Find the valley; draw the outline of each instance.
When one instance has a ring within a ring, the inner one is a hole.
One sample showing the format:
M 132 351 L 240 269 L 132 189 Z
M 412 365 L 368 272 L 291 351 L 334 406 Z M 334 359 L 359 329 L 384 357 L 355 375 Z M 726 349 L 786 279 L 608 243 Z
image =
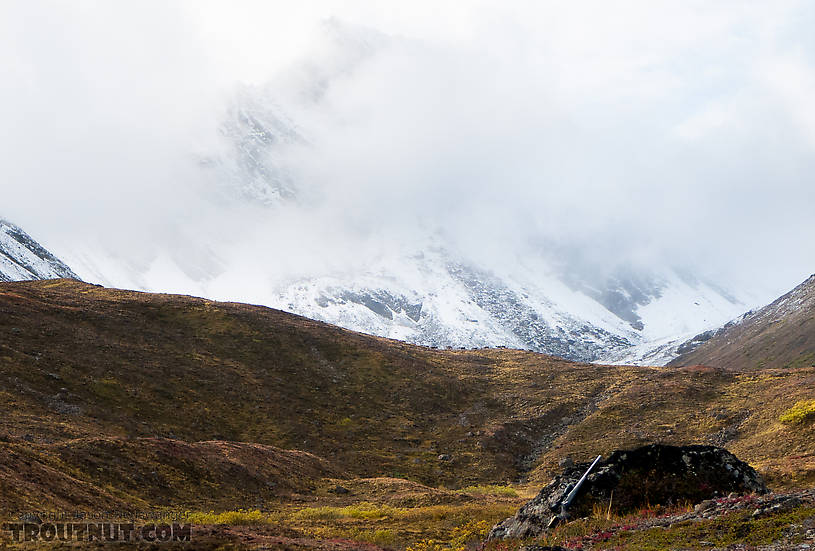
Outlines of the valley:
M 270 518 L 305 519 L 302 507 L 398 507 L 408 512 L 348 514 L 357 519 L 378 518 L 376 526 L 429 514 L 416 536 L 448 534 L 474 519 L 491 525 L 548 482 L 564 458 L 579 460 L 652 442 L 672 444 L 702 443 L 723 446 L 755 467 L 774 491 L 790 491 L 815 485 L 815 428 L 811 422 L 784 423 L 783 414 L 815 392 L 815 365 L 742 371 L 714 366 L 644 367 L 577 363 L 537 353 L 509 349 L 437 350 L 357 333 L 265 307 L 111 289 L 70 280 L 0 283 L 0 409 L 4 421 L 0 438 L 0 510 L 10 519 L 22 511 L 87 509 L 112 510 L 259 511 Z M 300 538 L 352 533 L 349 527 L 332 529 L 298 521 Z M 397 527 L 393 541 L 409 546 L 410 529 Z M 344 518 L 345 513 L 326 513 L 327 518 Z
M 201 0 L 45 2 L 0 0 L 0 112 L 0 551 L 815 551 L 815 129 L 815 2 L 636 2 L 491 0 L 441 2 Z

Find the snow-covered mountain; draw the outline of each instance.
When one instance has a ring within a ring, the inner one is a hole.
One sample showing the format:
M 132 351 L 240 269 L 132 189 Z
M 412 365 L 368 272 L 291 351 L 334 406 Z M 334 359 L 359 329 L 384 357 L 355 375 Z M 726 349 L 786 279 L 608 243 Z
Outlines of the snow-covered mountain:
M 500 270 L 481 266 L 430 242 L 422 251 L 391 255 L 352 272 L 320 273 L 293 280 L 276 281 L 267 274 L 247 275 L 219 262 L 206 247 L 180 254 L 161 253 L 144 262 L 134 262 L 125 255 L 107 253 L 102 249 L 71 247 L 68 257 L 83 279 L 117 287 L 196 294 L 219 299 L 256 302 L 367 333 L 435 347 L 506 347 L 530 349 L 577 360 L 662 364 L 676 356 L 676 347 L 701 331 L 718 326 L 742 312 L 746 306 L 711 285 L 669 271 L 637 278 L 617 276 L 606 279 L 601 285 L 553 271 L 542 259 L 527 259 Z M 0 281 L 78 277 L 67 265 L 10 222 L 0 221 Z M 240 286 L 250 279 L 254 285 Z
M 437 347 L 507 347 L 528 349 L 582 361 L 663 364 L 675 356 L 675 346 L 704 330 L 718 326 L 747 309 L 745 305 L 704 282 L 684 279 L 671 270 L 649 274 L 647 287 L 640 283 L 635 290 L 619 278 L 610 278 L 601 291 L 586 292 L 587 281 L 570 280 L 551 268 L 542 258 L 521 260 L 500 270 L 482 265 L 435 244 L 418 251 L 395 253 L 361 265 L 356 270 L 320 271 L 299 277 L 279 279 L 272 273 L 252 273 L 228 261 L 218 262 L 218 254 L 201 247 L 199 257 L 162 252 L 143 265 L 124 265 L 120 256 L 89 253 L 65 256 L 84 279 L 118 287 L 191 294 L 217 299 L 263 304 L 366 333 Z M 607 297 L 614 297 L 611 307 Z
M 426 255 L 417 261 L 416 278 L 411 282 L 403 274 L 386 278 L 368 275 L 351 280 L 320 278 L 291 285 L 283 291 L 277 304 L 281 308 L 362 331 L 428 345 L 462 347 L 505 346 L 535 350 L 577 360 L 663 364 L 676 355 L 673 347 L 684 341 L 698 326 L 711 327 L 745 309 L 744 305 L 720 294 L 712 287 L 702 283 L 690 284 L 670 272 L 655 280 L 657 284 L 631 301 L 630 309 L 638 318 L 634 323 L 622 318 L 595 299 L 540 268 L 536 271 L 517 265 L 511 273 L 498 274 L 469 265 L 449 262 L 439 255 Z M 609 288 L 605 291 L 624 293 L 626 288 Z
M 281 308 L 365 332 L 431 346 L 472 348 L 504 346 L 537 350 L 573 359 L 597 359 L 606 351 L 626 348 L 639 339 L 634 331 L 595 302 L 542 273 L 532 274 L 520 268 L 512 274 L 501 275 L 452 259 L 447 251 L 436 249 L 391 262 L 389 267 L 382 265 L 377 273 L 322 277 L 296 282 L 281 289 L 273 301 Z
M 71 269 L 29 236 L 20 228 L 0 218 L 0 281 L 12 281 L 61 278 L 78 278 Z
M 499 262 L 465 252 L 435 226 L 410 222 L 410 237 L 403 239 L 399 232 L 382 239 L 380 248 L 367 246 L 381 227 L 364 224 L 372 209 L 353 211 L 357 200 L 368 200 L 364 192 L 348 198 L 342 186 L 314 187 L 296 168 L 297 154 L 322 148 L 308 160 L 319 165 L 321 154 L 332 155 L 320 141 L 322 122 L 331 121 L 343 132 L 348 116 L 331 111 L 332 91 L 389 45 L 389 38 L 329 21 L 326 25 L 327 43 L 318 56 L 266 86 L 240 86 L 224 110 L 219 130 L 221 147 L 197 155 L 204 196 L 211 195 L 189 209 L 207 209 L 211 224 L 195 226 L 193 220 L 171 220 L 137 244 L 139 251 L 112 242 L 60 243 L 56 251 L 84 280 L 116 287 L 198 295 L 216 299 L 250 302 L 275 307 L 363 332 L 438 347 L 472 347 L 501 346 L 530 349 L 582 361 L 666 363 L 675 353 L 675 346 L 706 329 L 718 326 L 749 308 L 740 300 L 712 285 L 668 266 L 605 271 L 574 267 L 543 247 L 510 254 Z M 376 205 L 373 214 L 387 219 L 378 212 L 399 213 L 400 204 Z M 374 162 L 362 152 L 359 164 Z M 327 180 L 343 180 L 344 174 L 331 174 Z M 343 220 L 343 209 L 352 210 Z
M 218 157 L 209 157 L 204 163 L 216 173 L 216 180 L 226 194 L 235 193 L 242 199 L 270 206 L 295 197 L 296 186 L 281 157 L 281 151 L 288 145 L 301 144 L 305 141 L 293 121 L 288 118 L 273 98 L 251 88 L 241 87 L 229 107 L 219 130 L 227 146 L 226 153 Z

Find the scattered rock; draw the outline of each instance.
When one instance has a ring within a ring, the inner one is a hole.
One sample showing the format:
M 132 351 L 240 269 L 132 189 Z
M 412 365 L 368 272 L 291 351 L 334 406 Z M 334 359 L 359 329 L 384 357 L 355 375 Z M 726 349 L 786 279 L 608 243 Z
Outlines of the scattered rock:
M 452 457 L 450 455 L 446 454 L 441 454 L 438 456 L 438 460 L 443 461 L 451 461 L 452 459 Z
M 340 495 L 345 495 L 350 493 L 350 490 L 340 485 L 337 485 L 336 487 L 331 490 L 330 491 L 335 494 Z
M 755 510 L 752 515 L 755 518 L 766 516 L 772 514 L 787 512 L 799 506 L 803 503 L 801 499 L 795 496 L 788 497 L 784 496 L 765 504 L 761 507 Z
M 573 459 L 569 456 L 567 456 L 559 461 L 559 464 L 560 468 L 565 469 L 569 469 L 574 467 L 574 463 Z
M 82 409 L 79 405 L 66 403 L 65 401 L 58 396 L 57 396 L 49 402 L 49 407 L 55 412 L 60 414 L 69 415 L 78 415 L 82 413 Z
M 608 529 L 602 529 L 570 540 L 570 548 L 577 549 L 587 548 L 598 549 L 597 542 L 606 541 L 609 536 L 622 530 L 626 532 L 644 530 L 667 530 L 676 525 L 686 525 L 690 522 L 697 522 L 707 519 L 719 519 L 736 513 L 756 509 L 765 512 L 771 518 L 785 514 L 784 507 L 798 508 L 815 506 L 815 488 L 786 494 L 775 494 L 769 493 L 761 495 L 754 494 L 723 497 L 710 501 L 712 505 L 701 513 L 685 512 L 664 516 L 631 518 L 625 526 L 619 526 Z M 785 551 L 793 549 L 812 549 L 815 538 L 815 518 L 808 518 L 801 523 L 788 525 L 781 539 L 760 548 L 765 551 Z M 705 540 L 701 540 L 695 543 L 694 549 L 712 548 L 716 547 L 715 543 Z M 748 549 L 745 545 L 737 544 L 726 549 L 735 551 Z M 807 543 L 802 542 L 796 545 L 789 543 L 803 538 Z M 529 545 L 528 549 L 538 549 Z M 771 509 L 779 505 L 778 509 Z

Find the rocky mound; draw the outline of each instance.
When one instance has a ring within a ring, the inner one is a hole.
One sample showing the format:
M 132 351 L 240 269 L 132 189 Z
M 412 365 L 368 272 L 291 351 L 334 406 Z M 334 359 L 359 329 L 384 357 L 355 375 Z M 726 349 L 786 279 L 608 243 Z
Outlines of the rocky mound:
M 653 444 L 632 450 L 618 450 L 596 465 L 566 510 L 563 509 L 568 496 L 588 467 L 589 463 L 566 466 L 563 473 L 559 475 L 534 498 L 523 506 L 514 517 L 504 520 L 491 530 L 489 539 L 536 537 L 567 516 L 576 517 L 587 516 L 595 505 L 600 504 L 605 508 L 611 506 L 616 512 L 624 513 L 647 505 L 668 505 L 688 502 L 695 503 L 718 496 L 725 496 L 734 492 L 738 494 L 767 493 L 766 485 L 754 469 L 724 449 L 711 446 L 673 446 Z

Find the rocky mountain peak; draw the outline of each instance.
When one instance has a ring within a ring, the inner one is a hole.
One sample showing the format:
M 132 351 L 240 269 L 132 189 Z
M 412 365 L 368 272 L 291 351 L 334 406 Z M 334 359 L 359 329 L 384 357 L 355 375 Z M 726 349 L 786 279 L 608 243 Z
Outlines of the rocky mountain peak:
M 0 281 L 13 281 L 43 279 L 66 278 L 78 279 L 75 273 L 66 265 L 32 238 L 19 227 L 5 220 L 0 219 Z

